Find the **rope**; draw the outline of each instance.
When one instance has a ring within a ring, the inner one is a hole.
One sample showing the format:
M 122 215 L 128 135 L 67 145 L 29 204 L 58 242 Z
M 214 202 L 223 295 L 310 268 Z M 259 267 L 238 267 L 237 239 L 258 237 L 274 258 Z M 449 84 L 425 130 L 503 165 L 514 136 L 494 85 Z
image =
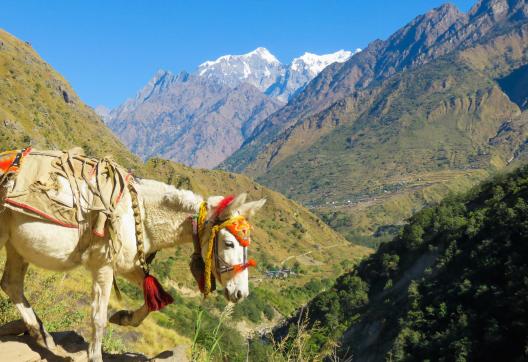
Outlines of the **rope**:
M 132 208 L 134 216 L 135 226 L 136 240 L 137 244 L 138 260 L 141 267 L 147 276 L 149 273 L 150 268 L 146 260 L 145 255 L 144 246 L 143 231 L 141 223 L 141 212 L 139 206 L 138 196 L 137 191 L 133 186 L 130 181 L 127 186 L 131 196 L 132 202 Z

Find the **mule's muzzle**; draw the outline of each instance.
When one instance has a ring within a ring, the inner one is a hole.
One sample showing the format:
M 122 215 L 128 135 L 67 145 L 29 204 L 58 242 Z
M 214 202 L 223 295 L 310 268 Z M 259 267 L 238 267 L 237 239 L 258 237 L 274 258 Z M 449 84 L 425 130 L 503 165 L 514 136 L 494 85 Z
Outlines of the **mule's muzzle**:
M 237 303 L 241 301 L 248 296 L 249 293 L 244 293 L 244 292 L 240 290 L 236 290 L 232 292 L 229 291 L 228 288 L 224 288 L 224 295 L 226 299 L 227 300 L 234 303 Z

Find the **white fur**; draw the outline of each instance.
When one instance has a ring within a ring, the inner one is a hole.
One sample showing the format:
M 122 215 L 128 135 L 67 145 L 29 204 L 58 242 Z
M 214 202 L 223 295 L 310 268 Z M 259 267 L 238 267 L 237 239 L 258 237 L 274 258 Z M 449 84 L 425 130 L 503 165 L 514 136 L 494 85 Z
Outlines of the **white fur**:
M 38 342 L 51 349 L 55 348 L 53 341 L 23 295 L 23 281 L 29 262 L 45 269 L 62 271 L 83 265 L 91 272 L 93 278 L 92 327 L 92 339 L 89 350 L 89 358 L 93 361 L 101 361 L 101 343 L 107 321 L 107 309 L 114 271 L 141 287 L 144 275 L 137 260 L 136 236 L 130 195 L 126 192 L 116 209 L 117 219 L 117 232 L 120 242 L 112 244 L 108 238 L 95 238 L 91 232 L 95 215 L 89 215 L 87 219 L 88 225 L 82 233 L 75 229 L 66 228 L 10 210 L 0 213 L 0 247 L 6 245 L 7 259 L 1 286 L 19 310 L 30 333 L 36 337 Z M 198 211 L 203 198 L 189 191 L 181 190 L 153 180 L 141 180 L 137 185 L 143 222 L 145 250 L 147 254 L 179 244 L 192 242 L 192 226 L 189 217 Z M 248 270 L 236 275 L 217 275 L 217 279 L 225 286 L 225 297 L 232 301 L 238 301 L 248 295 Z M 230 264 L 242 263 L 242 248 L 230 232 L 222 230 L 219 236 L 219 254 Z M 244 204 L 246 197 L 245 193 L 236 198 L 232 205 L 225 210 L 222 216 L 227 218 L 238 214 L 250 217 L 264 204 L 265 200 L 254 203 Z M 109 320 L 116 324 L 138 326 L 148 314 L 148 307 L 144 305 L 136 311 L 120 311 Z M 223 197 L 209 197 L 209 215 L 214 215 L 214 208 Z M 204 241 L 210 232 L 210 224 L 204 235 Z M 114 263 L 108 257 L 116 253 Z M 227 248 L 226 242 L 235 245 Z M 206 241 L 202 248 L 207 248 Z

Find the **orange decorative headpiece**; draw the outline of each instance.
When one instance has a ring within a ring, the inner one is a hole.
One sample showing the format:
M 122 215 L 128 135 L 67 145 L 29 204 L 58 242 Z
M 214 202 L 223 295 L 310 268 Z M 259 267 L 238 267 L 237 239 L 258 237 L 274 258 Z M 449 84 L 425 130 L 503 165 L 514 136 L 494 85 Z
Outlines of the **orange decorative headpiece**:
M 249 223 L 246 219 L 241 217 L 234 220 L 235 221 L 226 225 L 226 229 L 236 238 L 243 247 L 249 247 L 251 241 L 250 234 L 251 227 Z

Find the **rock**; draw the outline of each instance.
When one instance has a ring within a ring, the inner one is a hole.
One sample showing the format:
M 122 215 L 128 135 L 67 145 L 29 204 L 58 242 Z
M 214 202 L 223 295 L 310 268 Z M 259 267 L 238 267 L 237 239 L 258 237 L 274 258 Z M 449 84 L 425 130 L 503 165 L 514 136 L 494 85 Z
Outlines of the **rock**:
M 66 104 L 67 103 L 69 104 L 74 102 L 73 101 L 70 96 L 69 92 L 60 85 L 58 88 L 61 93 L 63 98 Z
M 67 91 L 63 90 L 62 93 L 64 100 L 66 103 L 70 103 L 70 97 Z

